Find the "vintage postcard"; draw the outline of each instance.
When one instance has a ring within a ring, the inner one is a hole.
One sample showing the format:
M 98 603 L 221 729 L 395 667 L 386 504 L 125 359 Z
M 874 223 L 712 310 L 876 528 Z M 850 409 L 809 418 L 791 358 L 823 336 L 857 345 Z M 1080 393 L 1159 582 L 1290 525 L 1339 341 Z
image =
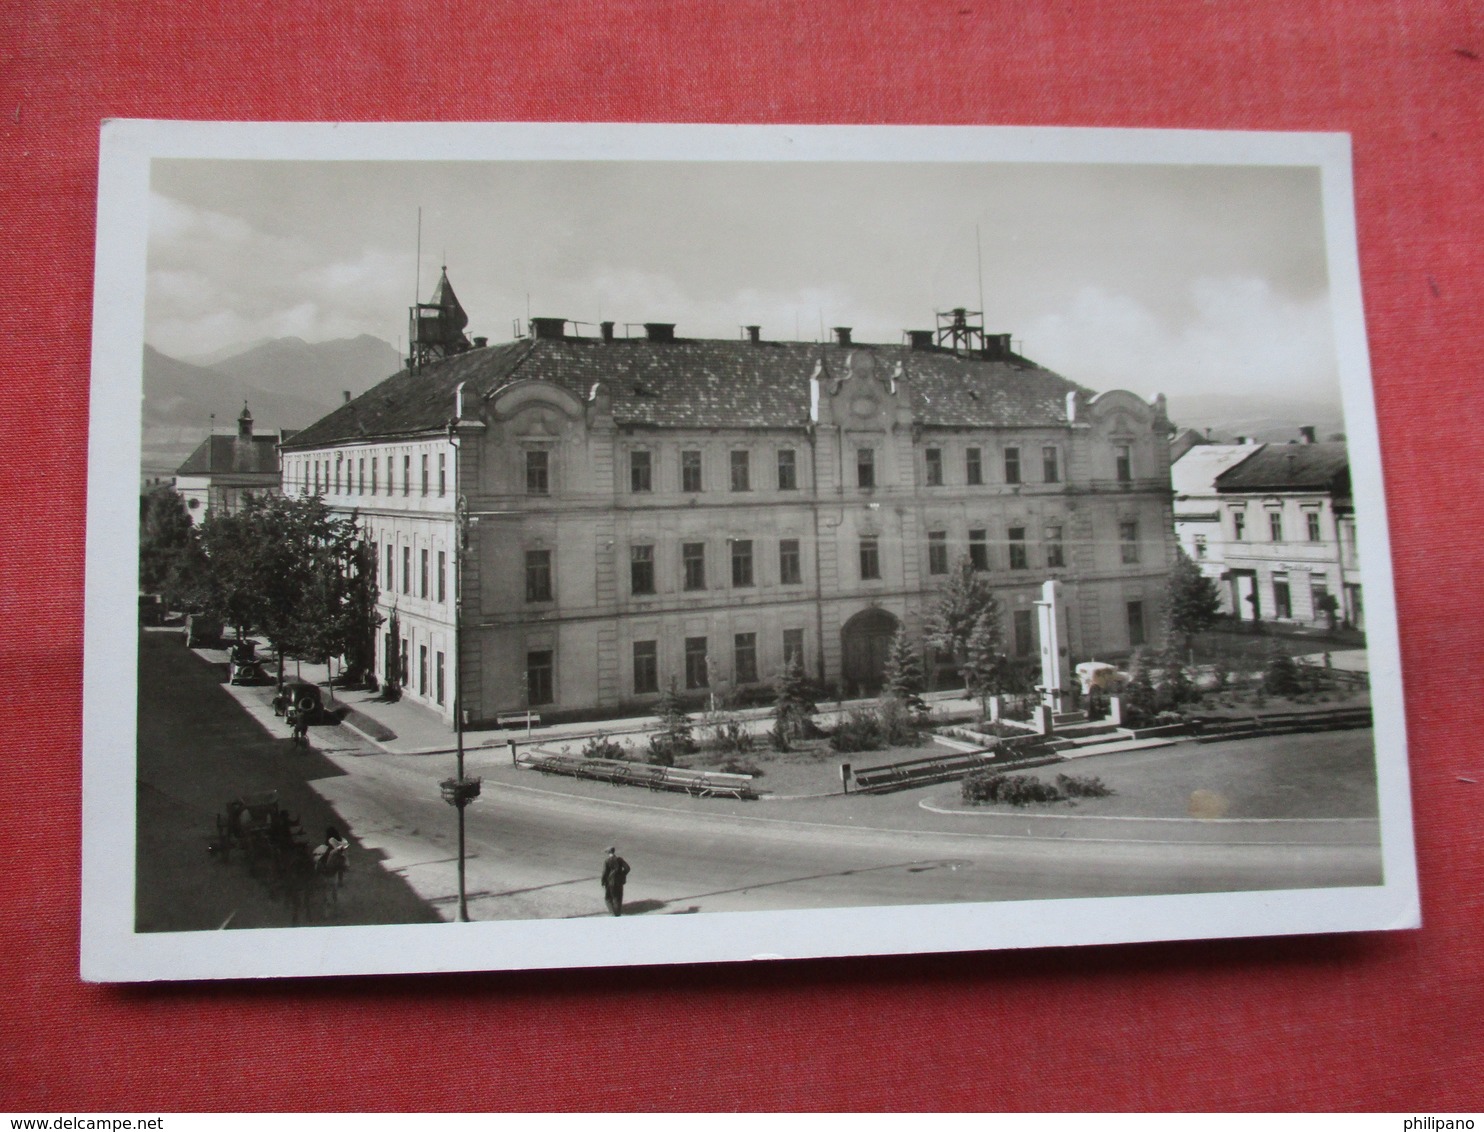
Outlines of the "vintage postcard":
M 85 684 L 83 977 L 119 981 L 705 962 L 1405 928 L 1419 923 L 1390 552 L 1361 301 L 1348 139 L 1344 135 L 972 128 L 112 122 L 102 128 L 91 417 Z

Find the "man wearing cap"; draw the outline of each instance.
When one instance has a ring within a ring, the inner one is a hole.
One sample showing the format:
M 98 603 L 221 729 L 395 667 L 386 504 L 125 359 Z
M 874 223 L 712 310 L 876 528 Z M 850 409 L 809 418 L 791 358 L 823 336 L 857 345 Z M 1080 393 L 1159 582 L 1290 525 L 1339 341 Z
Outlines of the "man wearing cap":
M 617 854 L 616 847 L 610 846 L 606 851 L 607 855 L 604 864 L 601 879 L 605 894 L 605 902 L 613 916 L 622 916 L 624 883 L 630 870 L 629 864 Z

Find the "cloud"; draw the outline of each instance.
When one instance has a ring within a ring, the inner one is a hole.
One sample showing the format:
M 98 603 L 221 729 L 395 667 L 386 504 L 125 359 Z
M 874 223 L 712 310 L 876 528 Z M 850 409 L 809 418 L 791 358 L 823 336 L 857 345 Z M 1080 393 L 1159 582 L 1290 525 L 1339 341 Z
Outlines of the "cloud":
M 1097 287 L 1083 287 L 1066 307 L 1032 320 L 1024 332 L 1024 353 L 1094 389 L 1127 388 L 1141 395 L 1207 392 L 1276 394 L 1337 388 L 1336 357 L 1327 296 L 1302 301 L 1280 294 L 1263 278 L 1234 276 L 1193 279 L 1183 303 L 1184 317 L 1159 316 L 1135 299 Z
M 396 333 L 413 277 L 412 257 L 369 245 L 349 256 L 334 257 L 311 238 L 290 238 L 262 230 L 241 219 L 190 205 L 157 193 L 152 196 L 146 314 L 148 342 L 170 355 L 189 357 L 268 337 L 294 336 L 315 342 L 367 333 L 385 338 Z

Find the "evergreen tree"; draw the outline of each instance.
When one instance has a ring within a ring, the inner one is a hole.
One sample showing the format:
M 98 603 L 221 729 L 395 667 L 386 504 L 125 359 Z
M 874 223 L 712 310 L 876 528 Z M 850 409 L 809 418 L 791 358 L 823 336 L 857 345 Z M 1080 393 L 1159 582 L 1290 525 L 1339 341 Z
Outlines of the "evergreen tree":
M 986 703 L 988 696 L 1002 691 L 1005 658 L 1000 655 L 1001 635 L 998 617 L 991 612 L 985 612 L 977 619 L 967 642 L 967 654 L 960 668 L 968 693 L 980 702 L 981 715 L 986 712 Z
M 904 629 L 899 628 L 892 638 L 885 664 L 882 698 L 894 700 L 916 719 L 928 715 L 928 708 L 921 695 L 924 685 L 921 663 Z
M 961 672 L 969 654 L 969 642 L 981 618 L 988 617 L 997 627 L 1000 615 L 999 604 L 985 575 L 976 569 L 969 557 L 965 556 L 960 561 L 944 590 L 940 593 L 926 620 L 926 642 L 939 654 L 950 657 Z
M 1220 618 L 1220 597 L 1215 581 L 1203 573 L 1198 566 L 1185 552 L 1183 548 L 1177 547 L 1175 562 L 1167 584 L 1168 625 L 1172 634 L 1178 636 L 1184 650 L 1188 653 L 1194 636 L 1212 627 Z
M 774 743 L 781 750 L 787 750 L 790 740 L 806 738 L 812 732 L 812 721 L 817 709 L 809 691 L 809 687 L 798 658 L 794 656 L 775 682 L 776 693 L 773 714 L 775 722 L 772 734 Z
M 1275 695 L 1292 695 L 1302 690 L 1302 682 L 1298 667 L 1291 656 L 1283 648 L 1280 642 L 1274 641 L 1265 670 L 1262 687 L 1265 692 Z
M 660 765 L 673 765 L 677 756 L 689 753 L 694 750 L 691 718 L 684 710 L 673 678 L 659 700 L 660 730 L 650 738 L 650 762 Z
M 1183 658 L 1183 652 L 1172 633 L 1161 657 L 1161 675 L 1158 689 L 1161 706 L 1175 709 L 1196 698 L 1195 687 Z
M 1138 724 L 1147 723 L 1158 712 L 1158 695 L 1153 683 L 1146 658 L 1141 650 L 1135 652 L 1132 662 L 1133 671 L 1129 682 L 1124 686 L 1121 696 L 1131 723 Z

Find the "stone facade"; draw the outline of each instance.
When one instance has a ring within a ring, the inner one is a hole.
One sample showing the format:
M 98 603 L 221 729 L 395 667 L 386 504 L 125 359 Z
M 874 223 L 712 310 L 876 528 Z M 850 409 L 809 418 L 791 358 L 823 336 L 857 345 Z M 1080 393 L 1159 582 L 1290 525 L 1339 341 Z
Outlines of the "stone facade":
M 382 608 L 406 649 L 405 694 L 452 718 L 455 655 L 462 655 L 462 703 L 471 725 L 529 709 L 549 718 L 644 710 L 671 683 L 695 696 L 765 687 L 796 651 L 809 674 L 846 692 L 873 689 L 895 627 L 917 634 L 943 576 L 967 553 L 986 570 L 1004 604 L 1006 651 L 1032 659 L 1038 654 L 1035 602 L 1046 578 L 1063 582 L 1070 650 L 1076 659 L 1117 657 L 1156 639 L 1173 544 L 1167 420 L 1162 407 L 1125 392 L 1094 394 L 1011 353 L 894 346 L 676 340 L 663 328 L 643 339 L 573 338 L 543 319 L 531 338 L 469 352 L 392 378 L 285 444 L 284 491 L 321 493 L 334 508 L 356 512 L 381 562 Z M 384 637 L 377 667 L 384 674 L 390 641 Z

